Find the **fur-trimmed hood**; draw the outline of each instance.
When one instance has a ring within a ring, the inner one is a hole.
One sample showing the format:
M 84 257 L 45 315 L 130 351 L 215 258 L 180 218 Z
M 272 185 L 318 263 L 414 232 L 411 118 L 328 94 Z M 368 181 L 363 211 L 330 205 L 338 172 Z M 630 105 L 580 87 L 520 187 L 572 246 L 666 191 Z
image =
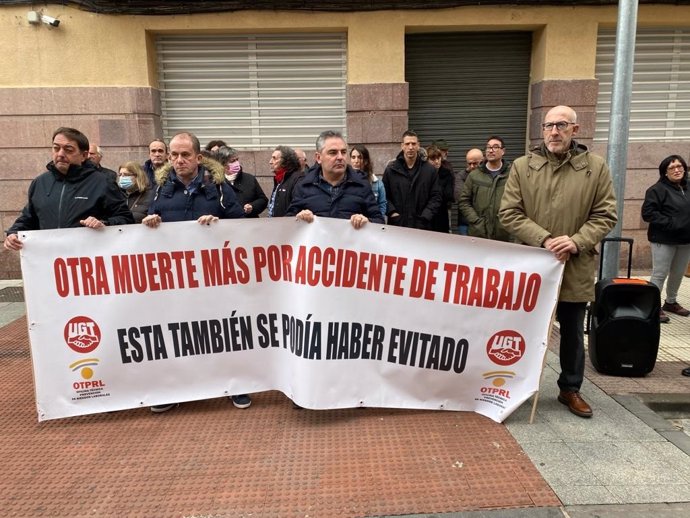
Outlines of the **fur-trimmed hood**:
M 204 157 L 200 164 L 202 168 L 201 172 L 208 176 L 215 184 L 220 185 L 225 181 L 225 174 L 223 165 L 217 161 L 209 158 Z M 156 185 L 161 186 L 165 183 L 173 169 L 172 163 L 168 162 L 155 171 L 155 175 Z

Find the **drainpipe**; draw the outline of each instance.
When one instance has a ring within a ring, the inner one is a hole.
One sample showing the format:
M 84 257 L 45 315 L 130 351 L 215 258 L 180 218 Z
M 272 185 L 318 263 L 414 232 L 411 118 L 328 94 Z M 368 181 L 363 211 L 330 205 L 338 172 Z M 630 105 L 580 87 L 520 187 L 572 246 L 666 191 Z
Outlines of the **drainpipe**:
M 612 175 L 617 202 L 618 222 L 607 237 L 621 237 L 624 204 L 625 178 L 627 166 L 627 160 L 630 114 L 630 103 L 632 88 L 638 5 L 638 0 L 619 0 L 614 67 L 609 133 L 608 138 L 607 159 Z M 607 243 L 603 263 L 603 278 L 610 278 L 618 276 L 619 265 L 620 243 Z

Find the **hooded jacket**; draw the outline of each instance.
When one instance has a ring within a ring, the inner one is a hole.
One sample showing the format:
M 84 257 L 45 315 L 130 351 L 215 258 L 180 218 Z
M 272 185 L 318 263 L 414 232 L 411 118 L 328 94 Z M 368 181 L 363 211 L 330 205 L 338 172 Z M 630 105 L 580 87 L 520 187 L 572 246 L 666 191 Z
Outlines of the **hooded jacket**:
M 680 184 L 674 184 L 663 173 L 656 183 L 647 189 L 641 211 L 642 219 L 649 224 L 647 235 L 649 242 L 670 245 L 679 245 L 690 244 L 690 195 L 687 189 L 687 178 L 683 178 Z
M 408 170 L 402 150 L 394 160 L 389 163 L 383 175 L 383 182 L 386 190 L 388 222 L 391 225 L 430 230 L 433 216 L 441 209 L 442 197 L 437 174 L 433 166 L 418 156 L 412 169 Z M 398 213 L 400 217 L 391 217 L 393 213 Z
M 92 216 L 100 220 L 106 225 L 118 225 L 134 223 L 133 216 L 127 205 L 126 198 L 116 183 L 95 168 L 93 163 L 87 160 L 81 165 L 71 164 L 66 174 L 62 174 L 54 165 L 52 161 L 47 164 L 47 171 L 38 176 L 31 182 L 28 193 L 28 202 L 15 222 L 6 233 L 10 234 L 25 230 L 33 230 L 81 227 L 80 221 Z
M 156 189 L 153 201 L 149 207 L 149 214 L 158 214 L 163 222 L 195 220 L 204 215 L 212 215 L 222 219 L 243 218 L 244 214 L 242 207 L 238 203 L 232 187 L 225 179 L 223 165 L 213 160 L 204 158 L 198 168 L 198 174 L 189 186 L 185 186 L 178 178 L 172 165 L 167 163 L 155 172 L 156 180 Z
M 504 229 L 499 220 L 498 213 L 505 186 L 509 173 L 510 164 L 504 159 L 499 173 L 493 177 L 486 167 L 486 161 L 470 172 L 465 181 L 463 189 L 458 202 L 459 209 L 468 223 L 468 236 L 504 241 L 510 241 L 510 234 Z
M 559 297 L 560 302 L 586 302 L 594 299 L 594 278 L 596 266 L 596 246 L 614 226 L 617 220 L 615 195 L 609 169 L 603 158 L 588 151 L 586 147 L 573 141 L 565 158 L 561 160 L 547 150 L 545 143 L 527 155 L 517 159 L 512 165 L 500 205 L 499 219 L 507 231 L 522 242 L 532 246 L 542 246 L 545 239 L 564 235 L 570 236 L 577 246 L 578 253 L 571 255 L 565 266 Z
M 367 217 L 371 222 L 385 223 L 369 182 L 362 174 L 348 166 L 343 180 L 336 195 L 332 197 L 328 190 L 330 186 L 323 178 L 321 165 L 317 165 L 309 170 L 301 181 L 295 186 L 291 203 L 285 215 L 293 216 L 304 209 L 308 209 L 318 216 L 347 219 L 356 214 L 361 214 Z

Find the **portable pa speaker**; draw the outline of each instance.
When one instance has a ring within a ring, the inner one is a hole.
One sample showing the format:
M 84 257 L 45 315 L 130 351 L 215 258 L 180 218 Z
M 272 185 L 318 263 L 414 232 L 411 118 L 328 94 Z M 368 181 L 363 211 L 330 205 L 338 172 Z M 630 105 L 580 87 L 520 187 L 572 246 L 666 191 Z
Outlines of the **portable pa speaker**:
M 655 365 L 658 352 L 660 336 L 660 291 L 654 284 L 644 280 L 631 278 L 631 269 L 633 238 L 606 238 L 601 241 L 601 257 L 598 280 L 595 286 L 595 299 L 590 309 L 588 318 L 589 356 L 594 368 L 601 373 L 618 376 L 643 376 L 652 371 Z M 624 242 L 628 244 L 627 278 L 602 279 L 604 251 L 605 243 L 612 242 Z
M 656 286 L 644 280 L 624 278 L 599 280 L 595 288 L 595 300 L 590 311 L 591 321 L 589 331 L 589 357 L 595 369 L 601 373 L 619 376 L 643 376 L 653 370 L 657 358 L 660 336 L 659 312 L 660 308 L 660 294 Z

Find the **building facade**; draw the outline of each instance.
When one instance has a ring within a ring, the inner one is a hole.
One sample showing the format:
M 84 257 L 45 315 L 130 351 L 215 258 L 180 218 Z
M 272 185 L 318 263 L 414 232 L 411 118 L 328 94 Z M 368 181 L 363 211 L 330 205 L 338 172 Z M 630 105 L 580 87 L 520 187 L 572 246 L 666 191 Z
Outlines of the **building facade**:
M 272 183 L 268 163 L 272 149 L 279 144 L 303 147 L 311 156 L 318 131 L 331 128 L 342 129 L 350 142 L 368 145 L 378 174 L 398 151 L 402 131 L 414 127 L 425 145 L 440 137 L 451 143 L 451 160 L 461 168 L 467 148 L 482 146 L 489 135 L 502 135 L 507 143 L 506 157 L 513 160 L 541 138 L 540 124 L 543 114 L 553 105 L 568 104 L 579 112 L 580 141 L 605 156 L 617 6 L 595 1 L 592 5 L 541 5 L 549 2 L 489 2 L 483 5 L 438 6 L 470 2 L 436 2 L 432 8 L 407 9 L 404 2 L 387 2 L 387 10 L 350 10 L 340 1 L 337 11 L 248 9 L 252 2 L 219 2 L 240 10 L 184 14 L 140 14 L 93 12 L 70 5 L 45 4 L 39 12 L 60 20 L 59 27 L 28 21 L 35 2 L 13 2 L 0 6 L 0 21 L 6 29 L 0 35 L 0 126 L 3 130 L 0 211 L 3 231 L 10 226 L 25 202 L 28 185 L 50 159 L 50 137 L 57 126 L 76 126 L 104 150 L 103 165 L 114 169 L 127 160 L 146 160 L 148 142 L 183 129 L 195 132 L 203 143 L 219 137 L 240 150 L 244 169 L 257 174 L 268 192 Z M 690 5 L 640 4 L 635 82 L 623 221 L 624 235 L 636 238 L 635 268 L 649 268 L 651 260 L 640 208 L 645 189 L 658 179 L 657 164 L 671 152 L 687 157 L 690 138 L 690 65 L 684 56 L 690 47 Z M 0 252 L 0 278 L 20 277 L 17 254 Z

